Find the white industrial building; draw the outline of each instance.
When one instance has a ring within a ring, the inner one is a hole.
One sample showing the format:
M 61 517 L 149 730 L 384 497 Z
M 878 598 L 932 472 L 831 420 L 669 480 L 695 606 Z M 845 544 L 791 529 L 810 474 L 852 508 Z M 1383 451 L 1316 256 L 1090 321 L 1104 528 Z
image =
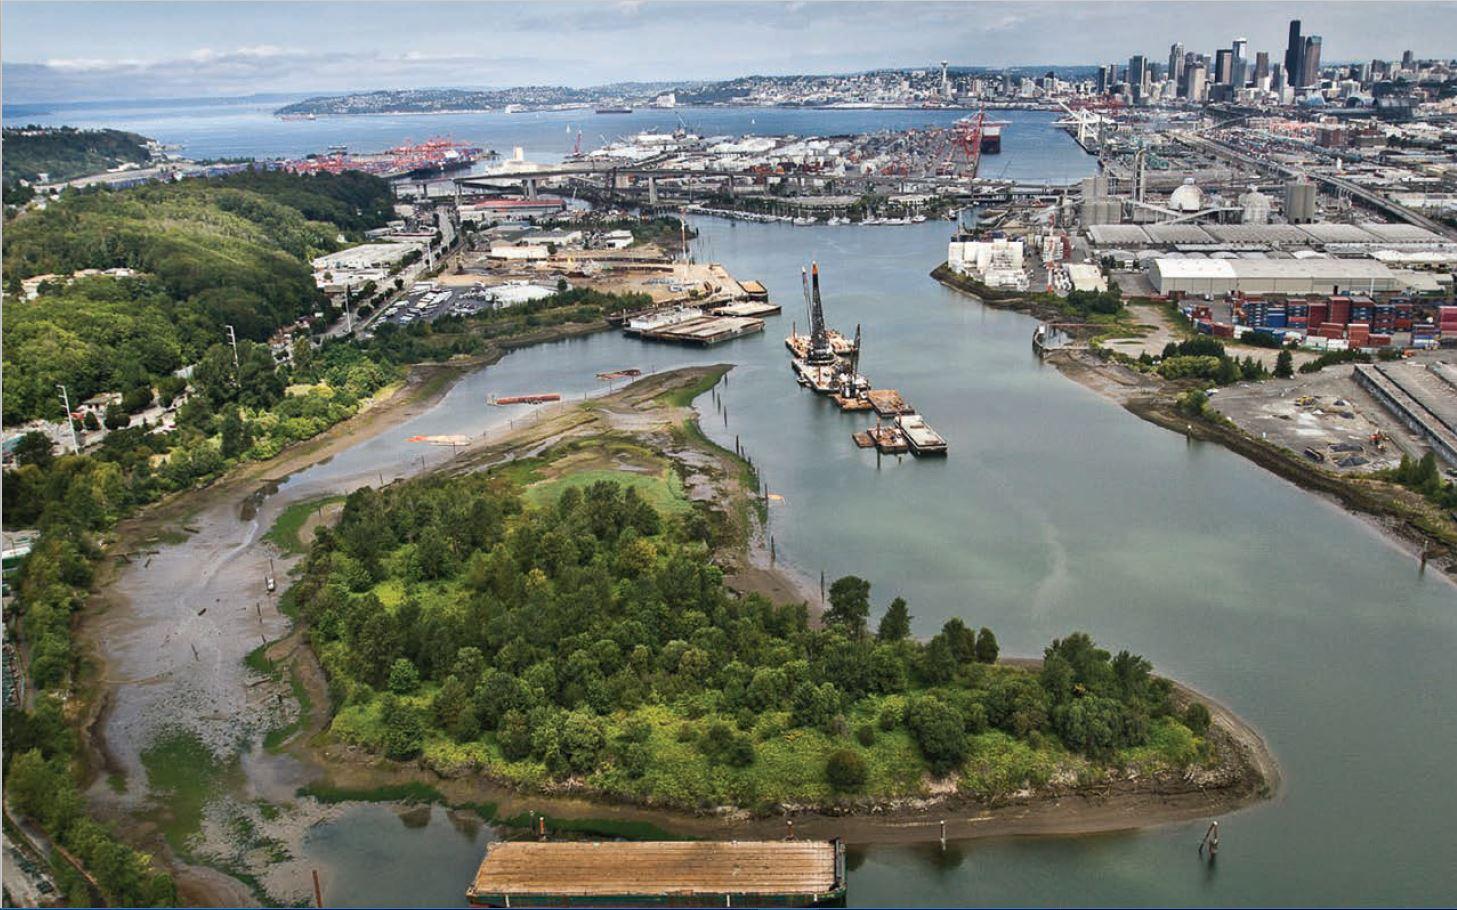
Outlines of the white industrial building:
M 314 272 L 333 271 L 355 271 L 369 269 L 388 269 L 399 263 L 404 257 L 413 251 L 423 251 L 428 245 L 428 241 L 423 239 L 413 239 L 409 242 L 391 243 L 366 243 L 321 256 L 311 260 Z
M 1305 294 L 1395 291 L 1407 286 L 1400 275 L 1383 263 L 1367 259 L 1270 259 L 1151 257 L 1144 264 L 1151 282 L 1161 296 L 1173 293 L 1219 295 L 1241 292 L 1248 294 Z
M 1024 266 L 1024 250 L 1022 242 L 1003 239 L 996 239 L 989 241 L 950 242 L 948 249 L 948 266 L 955 273 L 971 276 L 991 288 L 1004 289 L 1027 290 L 1029 282 Z

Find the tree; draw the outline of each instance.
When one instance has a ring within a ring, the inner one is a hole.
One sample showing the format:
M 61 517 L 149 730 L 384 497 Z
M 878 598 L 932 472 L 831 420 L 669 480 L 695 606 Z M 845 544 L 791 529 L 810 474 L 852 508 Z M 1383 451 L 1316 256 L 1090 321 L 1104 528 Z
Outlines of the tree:
M 251 441 L 247 427 L 236 407 L 229 407 L 224 411 L 220 431 L 220 451 L 223 458 L 228 459 L 238 458 L 250 447 Z
M 877 629 L 877 638 L 884 642 L 897 642 L 903 640 L 909 636 L 911 618 L 906 601 L 900 597 L 896 597 L 890 604 Z
M 390 668 L 388 676 L 388 687 L 391 693 L 400 695 L 411 694 L 418 688 L 420 681 L 420 674 L 415 665 L 406 658 L 401 657 L 394 660 Z
M 82 423 L 83 428 L 88 431 L 96 431 L 100 429 L 101 425 L 94 411 L 88 409 L 83 416 Z
M 1287 379 L 1293 377 L 1293 356 L 1289 349 L 1282 349 L 1277 356 L 1276 364 L 1274 370 L 1274 376 L 1277 378 Z
M 418 709 L 391 694 L 386 694 L 381 707 L 381 721 L 384 727 L 384 750 L 387 757 L 399 761 L 408 760 L 418 755 L 423 745 L 424 725 Z
M 468 741 L 475 738 L 479 731 L 479 725 L 465 687 L 456 676 L 450 675 L 432 700 L 431 708 L 435 723 L 458 741 Z
M 969 742 L 965 732 L 964 720 L 956 709 L 935 697 L 927 696 L 910 700 L 906 708 L 905 723 L 915 738 L 918 746 L 936 775 L 943 776 L 960 765 L 969 753 Z
M 944 633 L 935 636 L 921 651 L 918 670 L 924 681 L 930 685 L 942 685 L 954 679 L 958 668 L 958 663 L 955 654 Z
M 43 469 L 49 467 L 53 460 L 53 442 L 47 434 L 39 431 L 31 431 L 24 434 L 15 448 L 14 456 L 18 465 L 35 465 Z
M 959 618 L 952 618 L 943 625 L 941 635 L 947 641 L 958 664 L 963 664 L 975 659 L 976 633 L 971 629 Z
M 1212 722 L 1211 714 L 1207 706 L 1200 702 L 1195 701 L 1190 703 L 1183 713 L 1182 720 L 1185 726 L 1196 735 L 1201 736 L 1207 732 Z
M 497 740 L 503 755 L 509 761 L 519 761 L 528 758 L 532 751 L 531 729 L 526 713 L 512 708 L 502 715 L 497 732 Z
M 856 576 L 844 576 L 832 583 L 829 592 L 830 608 L 823 614 L 826 624 L 840 625 L 853 636 L 860 636 L 865 633 L 870 607 L 869 599 L 870 583 Z
M 842 749 L 834 752 L 829 756 L 826 766 L 826 776 L 833 788 L 842 791 L 852 791 L 859 790 L 867 780 L 868 774 L 866 763 L 859 753 L 850 749 Z
M 975 649 L 975 660 L 980 663 L 991 664 L 996 662 L 999 654 L 999 645 L 993 632 L 988 627 L 982 627 L 977 635 Z

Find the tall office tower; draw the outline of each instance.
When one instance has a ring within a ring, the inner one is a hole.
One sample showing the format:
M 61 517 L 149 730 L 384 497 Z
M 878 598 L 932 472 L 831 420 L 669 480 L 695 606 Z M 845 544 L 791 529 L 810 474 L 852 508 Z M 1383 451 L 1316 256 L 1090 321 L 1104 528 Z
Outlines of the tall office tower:
M 1185 75 L 1186 86 L 1185 97 L 1194 102 L 1201 102 L 1205 100 L 1207 73 L 1207 66 L 1202 57 L 1187 65 Z
M 1254 70 L 1254 82 L 1257 84 L 1263 84 L 1266 79 L 1270 76 L 1269 55 L 1268 51 L 1259 51 L 1256 55 Z
M 1286 83 L 1292 86 L 1299 86 L 1303 71 L 1303 50 L 1304 46 L 1301 36 L 1301 20 L 1291 20 L 1289 27 L 1289 36 L 1285 58 Z
M 1174 42 L 1170 49 L 1168 65 L 1168 77 L 1177 86 L 1180 82 L 1184 73 L 1185 54 L 1183 44 Z
M 1127 81 L 1132 95 L 1136 101 L 1146 97 L 1148 82 L 1148 70 L 1146 58 L 1142 55 L 1133 55 L 1129 60 Z
M 941 71 L 941 82 L 940 93 L 943 98 L 948 99 L 951 97 L 951 90 L 948 72 L 948 62 L 944 60 L 940 63 Z
M 1279 65 L 1273 68 L 1270 87 L 1271 91 L 1277 92 L 1283 92 L 1286 85 L 1285 69 L 1283 65 Z
M 1305 38 L 1302 59 L 1302 73 L 1299 88 L 1317 86 L 1320 81 L 1321 66 L 1320 62 L 1322 39 L 1317 35 L 1312 35 Z
M 1228 49 L 1219 49 L 1216 53 L 1215 61 L 1214 80 L 1215 84 L 1231 84 L 1233 75 L 1232 68 L 1232 51 Z
M 1231 50 L 1232 59 L 1231 63 L 1230 82 L 1238 88 L 1243 86 L 1248 80 L 1247 39 L 1241 37 L 1233 40 Z
M 1402 69 L 1410 71 L 1414 69 L 1414 53 L 1410 50 L 1403 51 L 1402 60 Z

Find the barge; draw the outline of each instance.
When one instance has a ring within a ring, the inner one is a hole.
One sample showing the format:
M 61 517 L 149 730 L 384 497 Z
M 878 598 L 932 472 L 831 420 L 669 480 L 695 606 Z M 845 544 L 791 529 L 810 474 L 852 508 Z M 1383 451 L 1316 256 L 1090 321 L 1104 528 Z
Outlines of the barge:
M 843 906 L 847 895 L 844 845 L 837 839 L 829 841 L 537 842 L 519 841 L 491 843 L 465 895 L 471 907 L 553 907 L 576 906 L 613 907 L 788 907 Z
M 904 437 L 912 454 L 920 456 L 927 455 L 943 456 L 947 454 L 948 448 L 946 440 L 938 433 L 918 414 L 910 414 L 897 417 L 896 426 Z
M 531 394 L 507 396 L 492 396 L 487 400 L 490 404 L 500 406 L 519 404 L 537 404 L 561 401 L 561 395 L 557 393 Z
M 623 328 L 624 333 L 652 340 L 707 346 L 762 331 L 765 325 L 764 320 L 752 317 L 724 316 L 712 315 L 695 306 L 649 313 L 629 318 Z

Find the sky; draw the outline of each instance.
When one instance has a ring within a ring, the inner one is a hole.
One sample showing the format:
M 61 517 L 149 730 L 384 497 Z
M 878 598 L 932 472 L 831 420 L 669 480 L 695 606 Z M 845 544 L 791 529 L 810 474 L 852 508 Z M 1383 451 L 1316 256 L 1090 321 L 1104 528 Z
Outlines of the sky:
M 0 7 L 0 46 L 6 103 L 50 103 L 99 99 L 234 96 L 274 92 L 329 93 L 394 88 L 465 87 L 718 79 L 750 74 L 837 73 L 885 67 L 918 67 L 946 59 L 954 65 L 997 66 L 1122 62 L 1137 52 L 1161 61 L 1174 41 L 1210 53 L 1239 35 L 1281 60 L 1289 18 L 1302 18 L 1306 33 L 1322 34 L 1325 61 L 1399 57 L 1406 48 L 1428 58 L 1457 56 L 1457 3 L 1209 2 L 767 2 L 608 0 L 601 2 L 214 2 L 59 2 L 55 0 L 6 0 Z

